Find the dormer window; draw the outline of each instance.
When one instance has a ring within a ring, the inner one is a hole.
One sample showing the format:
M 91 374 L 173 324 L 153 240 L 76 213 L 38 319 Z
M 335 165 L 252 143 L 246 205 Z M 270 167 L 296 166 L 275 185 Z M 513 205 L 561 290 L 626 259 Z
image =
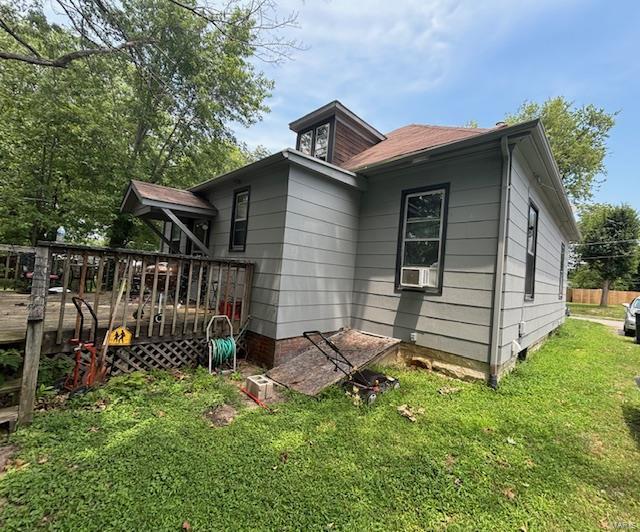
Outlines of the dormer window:
M 335 165 L 340 166 L 351 158 L 381 141 L 387 138 L 337 101 L 333 101 L 290 123 L 289 128 L 297 134 L 296 143 L 296 149 L 306 155 L 311 156 Z
M 299 142 L 299 151 L 307 155 L 311 155 L 313 147 L 313 130 L 310 130 L 300 135 Z
M 305 154 L 310 155 L 325 161 L 328 159 L 329 142 L 330 132 L 330 123 L 325 123 L 316 127 L 303 132 L 299 134 L 298 150 Z
M 327 160 L 330 125 L 328 123 L 322 125 L 315 129 L 314 156 L 318 158 L 323 160 Z

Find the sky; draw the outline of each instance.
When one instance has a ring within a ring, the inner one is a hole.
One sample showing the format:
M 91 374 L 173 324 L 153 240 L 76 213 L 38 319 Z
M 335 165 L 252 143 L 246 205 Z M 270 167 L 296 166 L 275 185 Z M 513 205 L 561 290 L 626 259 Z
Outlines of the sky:
M 271 110 L 257 125 L 236 130 L 237 137 L 253 148 L 261 144 L 272 152 L 295 145 L 295 136 L 288 128 L 288 123 L 336 98 L 383 133 L 410 123 L 461 125 L 475 119 L 480 127 L 491 127 L 527 100 L 540 101 L 560 94 L 578 105 L 592 104 L 611 112 L 620 111 L 609 140 L 610 153 L 605 160 L 607 173 L 593 200 L 614 203 L 628 202 L 640 211 L 640 175 L 635 158 L 640 148 L 638 134 L 640 119 L 640 1 L 541 0 L 491 0 L 475 1 L 447 0 L 279 0 L 279 13 L 297 12 L 297 27 L 285 30 L 288 37 L 301 41 L 304 49 L 292 52 L 291 59 L 277 65 L 261 62 L 255 64 L 276 84 L 267 103 Z

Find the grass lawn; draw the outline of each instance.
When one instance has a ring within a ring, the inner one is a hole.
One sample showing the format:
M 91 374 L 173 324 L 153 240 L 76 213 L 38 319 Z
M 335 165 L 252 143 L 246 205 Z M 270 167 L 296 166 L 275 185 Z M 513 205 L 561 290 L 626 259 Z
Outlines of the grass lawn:
M 625 316 L 625 308 L 621 305 L 613 305 L 603 308 L 598 305 L 574 303 L 567 303 L 568 307 L 571 309 L 572 315 L 597 317 L 598 318 L 624 320 Z
M 631 379 L 640 372 L 640 347 L 598 324 L 570 321 L 538 352 L 503 381 L 497 392 L 481 384 L 462 383 L 421 371 L 398 371 L 403 387 L 382 396 L 372 408 L 357 407 L 334 388 L 318 400 L 293 395 L 271 415 L 260 409 L 242 409 L 232 425 L 213 429 L 201 414 L 212 405 L 238 402 L 237 390 L 198 371 L 181 380 L 165 373 L 114 378 L 106 387 L 68 404 L 67 408 L 38 414 L 33 425 L 16 433 L 11 440 L 20 448 L 15 462 L 0 479 L 0 527 L 4 530 L 180 530 L 186 520 L 193 530 L 420 530 L 424 529 L 573 530 L 640 526 L 640 392 Z M 414 424 L 398 414 L 397 407 L 404 403 L 425 409 Z M 456 394 L 437 393 L 445 385 L 461 389 Z

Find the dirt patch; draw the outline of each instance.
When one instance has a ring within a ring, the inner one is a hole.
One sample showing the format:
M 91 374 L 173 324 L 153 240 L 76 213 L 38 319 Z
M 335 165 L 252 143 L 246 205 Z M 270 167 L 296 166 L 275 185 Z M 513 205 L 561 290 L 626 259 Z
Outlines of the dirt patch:
M 10 444 L 8 445 L 0 446 L 0 474 L 3 473 L 8 463 L 10 462 L 13 455 L 17 450 L 17 446 Z
M 234 419 L 237 413 L 235 408 L 226 404 L 219 405 L 208 410 L 204 413 L 204 417 L 210 422 L 212 426 L 220 427 L 229 425 Z

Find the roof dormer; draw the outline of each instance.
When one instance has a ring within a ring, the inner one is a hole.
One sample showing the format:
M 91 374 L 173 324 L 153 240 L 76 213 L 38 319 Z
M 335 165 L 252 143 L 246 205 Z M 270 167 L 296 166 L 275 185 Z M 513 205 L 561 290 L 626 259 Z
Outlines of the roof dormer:
M 352 157 L 385 139 L 385 136 L 360 118 L 336 100 L 319 108 L 289 124 L 290 129 L 297 133 L 296 149 L 301 152 L 339 166 Z

